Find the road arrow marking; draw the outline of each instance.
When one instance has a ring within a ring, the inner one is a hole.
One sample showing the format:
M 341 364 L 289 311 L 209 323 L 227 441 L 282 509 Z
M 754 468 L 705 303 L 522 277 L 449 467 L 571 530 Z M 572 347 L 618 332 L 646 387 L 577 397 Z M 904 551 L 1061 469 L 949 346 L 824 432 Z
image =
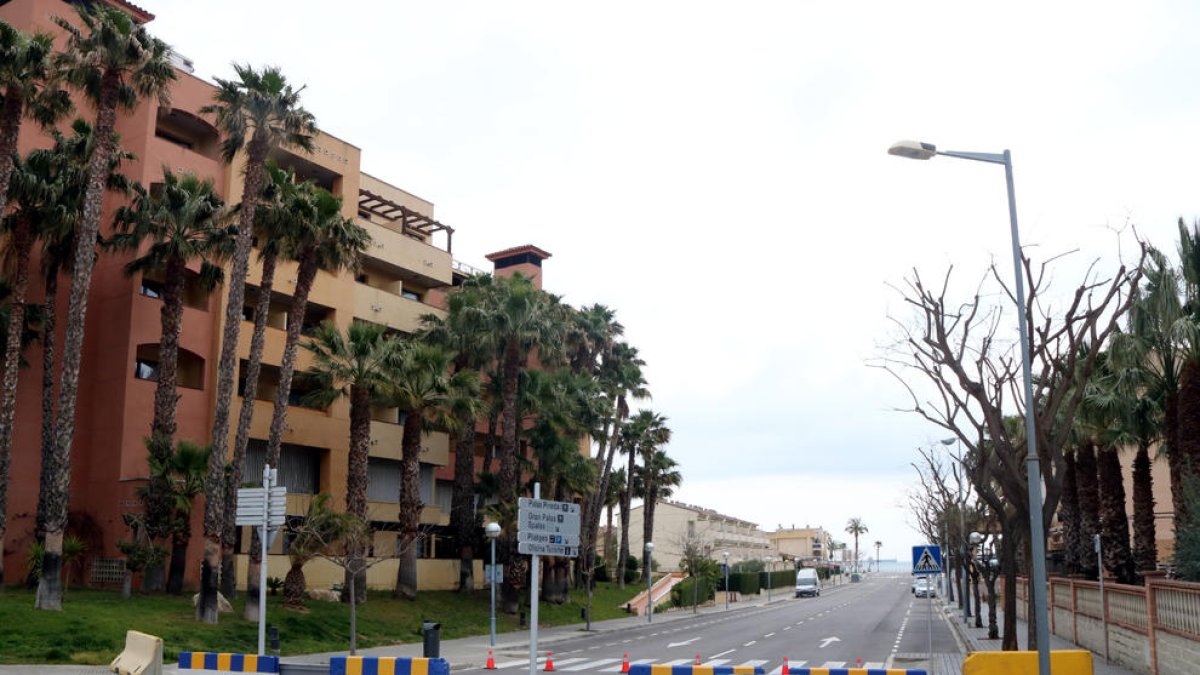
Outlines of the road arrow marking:
M 839 642 L 841 638 L 835 637 L 829 637 L 822 640 L 819 648 L 824 648 L 833 642 Z
M 680 646 L 688 645 L 700 639 L 702 639 L 699 636 L 682 642 L 672 643 L 668 643 L 668 648 Z

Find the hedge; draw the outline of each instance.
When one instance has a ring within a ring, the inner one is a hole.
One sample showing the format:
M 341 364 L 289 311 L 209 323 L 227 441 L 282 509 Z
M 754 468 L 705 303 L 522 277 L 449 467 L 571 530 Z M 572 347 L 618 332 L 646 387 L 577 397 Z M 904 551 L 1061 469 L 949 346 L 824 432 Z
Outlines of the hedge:
M 729 586 L 731 591 L 740 593 L 744 595 L 754 595 L 759 593 L 762 587 L 759 578 L 759 574 L 754 572 L 748 572 L 746 573 L 731 573 L 729 576 Z

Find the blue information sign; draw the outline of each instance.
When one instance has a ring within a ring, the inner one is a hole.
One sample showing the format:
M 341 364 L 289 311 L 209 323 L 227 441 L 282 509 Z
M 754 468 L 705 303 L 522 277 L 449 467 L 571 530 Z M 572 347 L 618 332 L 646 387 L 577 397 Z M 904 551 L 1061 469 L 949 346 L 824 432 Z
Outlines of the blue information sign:
M 939 546 L 931 545 L 923 545 L 919 546 L 914 546 L 912 550 L 912 573 L 917 575 L 942 574 L 942 558 Z

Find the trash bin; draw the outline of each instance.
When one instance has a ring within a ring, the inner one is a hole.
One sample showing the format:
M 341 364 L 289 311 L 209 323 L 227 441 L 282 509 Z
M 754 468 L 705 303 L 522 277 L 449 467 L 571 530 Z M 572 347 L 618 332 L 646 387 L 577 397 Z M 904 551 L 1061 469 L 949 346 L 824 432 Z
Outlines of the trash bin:
M 423 657 L 428 658 L 440 658 L 440 624 L 425 620 L 422 625 L 423 639 Z

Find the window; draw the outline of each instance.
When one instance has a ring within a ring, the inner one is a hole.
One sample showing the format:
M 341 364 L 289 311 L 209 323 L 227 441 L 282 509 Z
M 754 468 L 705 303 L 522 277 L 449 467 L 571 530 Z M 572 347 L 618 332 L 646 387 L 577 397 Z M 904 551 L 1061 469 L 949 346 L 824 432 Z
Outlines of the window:
M 287 444 L 283 444 L 280 449 L 279 484 L 286 487 L 290 493 L 315 494 L 320 490 L 320 466 L 323 450 L 315 447 Z M 243 473 L 244 480 L 253 485 L 261 484 L 261 478 L 266 455 L 267 442 L 260 439 L 252 439 L 248 444 Z
M 140 293 L 144 296 L 156 299 L 161 299 L 163 290 L 162 284 L 160 282 L 149 279 L 143 278 L 141 282 Z
M 368 482 L 367 497 L 369 501 L 374 501 L 390 503 L 398 503 L 400 486 L 400 461 L 372 457 L 368 457 Z
M 400 295 L 405 298 L 416 301 L 420 302 L 422 299 L 421 295 L 413 291 L 407 290 L 401 290 Z
M 689 520 L 687 523 L 687 536 L 690 538 L 695 537 L 695 521 Z
M 368 279 L 369 279 L 368 275 L 364 273 L 360 273 L 355 276 L 355 282 L 362 284 L 368 284 Z
M 158 362 L 139 358 L 135 362 L 135 370 L 134 374 L 135 378 L 143 380 L 154 381 L 158 381 Z

